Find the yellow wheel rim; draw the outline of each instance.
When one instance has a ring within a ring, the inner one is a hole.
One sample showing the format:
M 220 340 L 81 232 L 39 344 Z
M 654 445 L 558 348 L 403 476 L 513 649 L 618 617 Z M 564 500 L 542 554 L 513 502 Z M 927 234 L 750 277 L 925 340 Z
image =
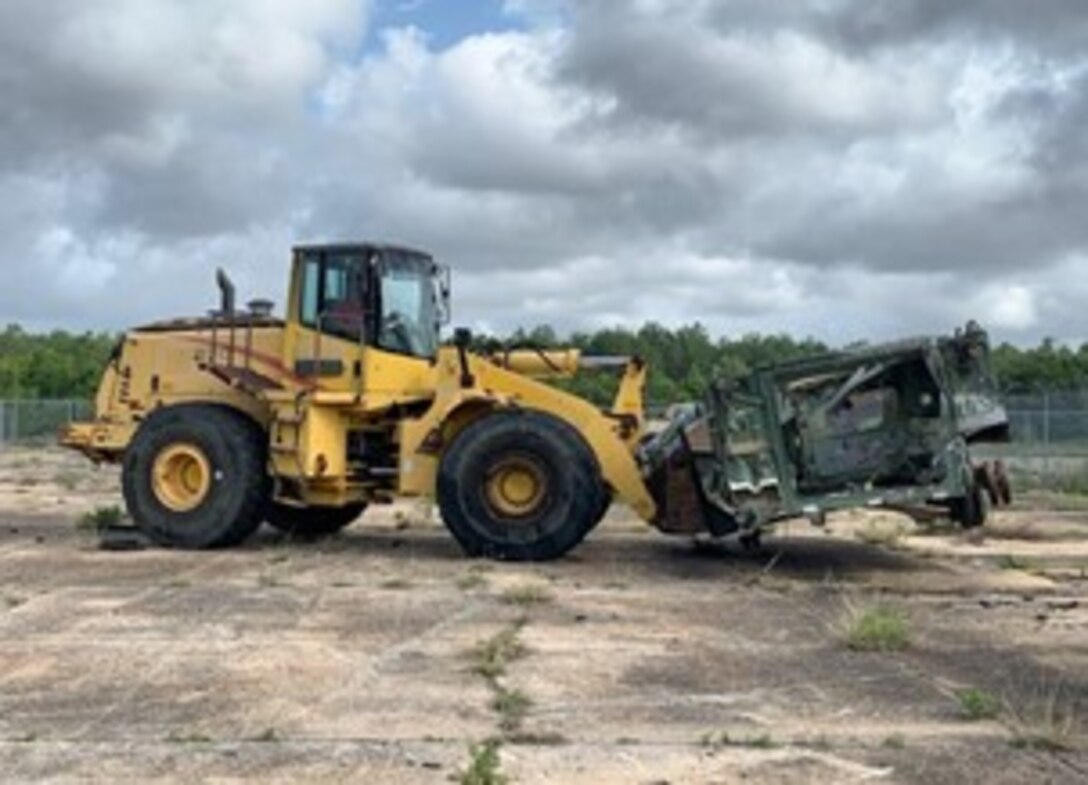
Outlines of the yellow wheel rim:
M 157 500 L 170 510 L 177 512 L 188 512 L 199 506 L 208 495 L 212 482 L 211 464 L 202 449 L 192 444 L 182 443 L 166 447 L 156 456 L 152 469 L 152 487 Z
M 500 461 L 488 472 L 485 483 L 485 491 L 487 500 L 492 509 L 503 517 L 514 518 L 522 518 L 533 514 L 540 506 L 545 498 L 547 483 L 542 469 L 536 462 L 523 457 L 510 457 Z

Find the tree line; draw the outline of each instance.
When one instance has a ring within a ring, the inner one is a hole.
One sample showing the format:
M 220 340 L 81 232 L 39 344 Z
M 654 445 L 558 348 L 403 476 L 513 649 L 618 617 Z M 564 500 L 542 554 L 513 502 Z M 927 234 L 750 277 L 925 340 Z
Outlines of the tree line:
M 562 335 L 549 326 L 517 330 L 507 336 L 476 336 L 473 346 L 480 350 L 493 350 L 503 346 L 574 347 L 589 355 L 639 355 L 651 365 L 646 399 L 657 405 L 700 397 L 711 378 L 740 375 L 758 366 L 821 353 L 832 347 L 812 339 L 797 339 L 787 335 L 748 335 L 714 337 L 699 323 L 672 329 L 650 322 L 637 329 L 613 328 Z M 0 332 L 0 398 L 86 398 L 92 396 L 107 358 L 118 337 L 110 333 L 29 332 L 14 324 Z M 1002 343 L 993 350 L 993 367 L 1003 389 L 1010 392 L 1088 389 L 1088 342 L 1075 349 L 1048 339 L 1029 349 Z M 583 374 L 564 386 L 595 401 L 607 400 L 615 386 L 614 374 Z

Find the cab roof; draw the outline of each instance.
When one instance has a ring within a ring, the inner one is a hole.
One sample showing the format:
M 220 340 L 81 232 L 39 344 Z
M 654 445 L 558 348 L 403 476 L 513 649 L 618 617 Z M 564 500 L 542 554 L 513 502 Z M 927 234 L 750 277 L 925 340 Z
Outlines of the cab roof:
M 391 252 L 416 255 L 431 258 L 431 254 L 424 251 L 401 245 L 385 243 L 358 241 L 360 242 L 339 242 L 304 244 L 293 246 L 294 253 L 307 252 L 356 253 L 372 251 L 381 252 Z

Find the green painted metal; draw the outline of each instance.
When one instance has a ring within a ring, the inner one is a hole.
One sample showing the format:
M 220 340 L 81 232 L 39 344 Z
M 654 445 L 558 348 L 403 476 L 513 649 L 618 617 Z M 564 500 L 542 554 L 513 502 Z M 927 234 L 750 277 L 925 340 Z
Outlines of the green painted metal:
M 753 531 L 779 520 L 804 516 L 820 522 L 826 513 L 849 508 L 882 507 L 966 517 L 964 510 L 981 501 L 980 477 L 992 471 L 972 464 L 970 444 L 1008 438 L 1008 419 L 990 368 L 988 337 L 973 322 L 955 334 L 859 348 L 758 369 L 744 378 L 716 381 L 703 404 L 679 412 L 668 430 L 643 451 L 650 485 L 663 511 L 658 526 L 673 532 L 709 531 L 718 535 Z M 675 482 L 676 472 L 693 472 L 691 488 L 698 496 L 705 520 L 692 525 L 680 520 L 696 505 L 681 498 L 684 486 Z

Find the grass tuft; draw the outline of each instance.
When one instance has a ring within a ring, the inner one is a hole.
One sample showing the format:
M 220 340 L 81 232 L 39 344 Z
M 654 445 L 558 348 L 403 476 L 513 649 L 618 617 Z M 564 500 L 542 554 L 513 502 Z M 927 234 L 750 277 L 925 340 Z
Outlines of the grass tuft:
M 507 604 L 522 606 L 537 605 L 552 602 L 554 598 L 547 588 L 533 584 L 526 584 L 508 589 L 501 596 L 501 600 Z
M 77 528 L 94 530 L 98 531 L 120 525 L 125 516 L 123 511 L 118 505 L 109 505 L 107 506 L 100 506 L 84 514 L 77 522 Z
M 561 734 L 553 732 L 525 732 L 517 731 L 505 735 L 504 739 L 507 743 L 512 745 L 533 746 L 562 746 L 570 743 L 569 739 Z
M 1029 570 L 1032 566 L 1031 562 L 1026 558 L 1012 554 L 1003 554 L 997 561 L 998 567 L 1003 570 L 1019 570 L 1024 571 Z
M 73 471 L 65 470 L 55 474 L 53 480 L 55 484 L 67 491 L 73 491 L 79 486 L 81 475 Z
M 857 651 L 902 651 L 910 646 L 910 633 L 906 617 L 898 610 L 883 605 L 863 610 L 852 610 L 848 613 L 845 635 L 846 645 L 851 649 Z
M 779 746 L 769 734 L 765 733 L 755 736 L 732 737 L 727 731 L 709 731 L 701 737 L 700 742 L 701 746 L 714 748 L 727 747 L 740 747 L 754 749 L 773 749 Z
M 487 584 L 487 579 L 485 575 L 478 571 L 469 571 L 458 578 L 456 583 L 457 587 L 463 591 L 471 591 L 485 587 Z
M 1002 701 L 997 695 L 981 690 L 972 688 L 959 691 L 957 695 L 963 715 L 967 720 L 976 721 L 993 719 L 999 716 L 1002 708 Z
M 901 734 L 893 734 L 888 736 L 883 740 L 882 744 L 885 748 L 899 750 L 906 748 L 906 738 Z
M 458 775 L 458 782 L 462 785 L 505 785 L 509 780 L 501 771 L 501 760 L 500 755 L 501 741 L 492 739 L 478 745 L 471 746 L 469 751 L 470 759 L 468 767 Z
M 522 691 L 518 689 L 509 689 L 500 685 L 496 685 L 491 708 L 499 714 L 499 728 L 505 734 L 511 734 L 519 731 L 524 718 L 532 704 L 531 699 Z
M 508 664 L 525 656 L 529 652 L 519 636 L 524 621 L 520 620 L 514 624 L 505 628 L 492 637 L 474 647 L 470 653 L 473 663 L 472 669 L 477 674 L 489 680 L 494 680 L 504 675 Z

